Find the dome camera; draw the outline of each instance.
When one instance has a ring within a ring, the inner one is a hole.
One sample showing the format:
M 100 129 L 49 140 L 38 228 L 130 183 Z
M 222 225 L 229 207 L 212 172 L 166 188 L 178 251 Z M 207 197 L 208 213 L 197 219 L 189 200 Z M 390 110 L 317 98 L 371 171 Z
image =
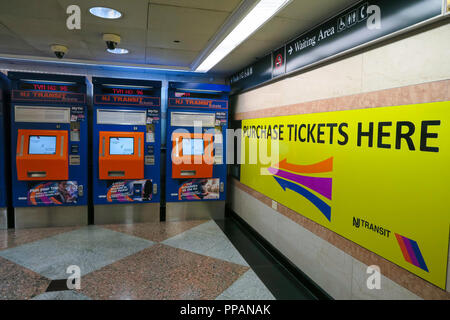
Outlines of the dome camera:
M 68 51 L 68 48 L 66 46 L 62 45 L 52 45 L 51 48 L 55 55 L 58 59 L 62 59 Z
M 121 38 L 119 35 L 113 34 L 103 34 L 103 39 L 106 43 L 108 49 L 112 50 L 116 49 L 121 40 Z

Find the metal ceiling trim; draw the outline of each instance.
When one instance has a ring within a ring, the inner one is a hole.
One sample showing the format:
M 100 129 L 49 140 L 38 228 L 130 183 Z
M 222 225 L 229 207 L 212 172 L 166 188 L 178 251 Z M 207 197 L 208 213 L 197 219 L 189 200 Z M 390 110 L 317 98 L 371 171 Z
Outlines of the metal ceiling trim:
M 101 67 L 116 68 L 122 68 L 135 69 L 164 72 L 189 73 L 193 73 L 190 69 L 186 68 L 182 68 L 169 66 L 149 65 L 143 64 L 132 64 L 113 62 L 98 62 L 90 60 L 67 59 L 61 60 L 56 60 L 55 58 L 51 58 L 34 56 L 19 55 L 1 54 L 0 52 L 0 61 L 14 61 L 31 62 L 46 63 L 58 65 L 77 66 L 89 66 L 101 68 Z

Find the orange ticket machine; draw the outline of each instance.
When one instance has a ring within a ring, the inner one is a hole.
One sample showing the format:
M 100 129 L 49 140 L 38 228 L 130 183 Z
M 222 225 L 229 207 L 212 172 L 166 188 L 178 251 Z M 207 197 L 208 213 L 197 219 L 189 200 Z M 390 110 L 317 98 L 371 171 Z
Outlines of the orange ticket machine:
M 212 178 L 213 174 L 213 165 L 214 161 L 213 150 L 213 134 L 185 133 L 173 133 L 172 138 L 172 178 L 175 179 L 198 178 Z
M 99 131 L 100 145 L 98 158 L 99 164 L 99 179 L 102 180 L 139 179 L 144 179 L 144 132 L 113 132 Z
M 50 181 L 65 180 L 69 179 L 68 143 L 68 131 L 64 130 L 29 130 L 19 129 L 18 134 L 16 156 L 17 178 L 20 181 L 37 181 L 46 180 Z
M 227 169 L 226 160 L 226 133 L 228 122 L 228 95 L 231 87 L 223 85 L 194 83 L 170 82 L 168 96 L 167 129 L 166 137 L 167 141 L 166 166 L 166 204 L 165 217 L 167 221 L 210 218 L 223 218 L 225 209 Z
M 160 222 L 160 202 L 161 186 L 160 182 L 161 122 L 161 81 L 155 81 L 93 77 L 94 95 L 92 135 L 93 144 L 92 161 L 93 165 L 92 186 L 94 210 L 94 224 L 100 224 L 143 222 Z
M 8 76 L 11 81 L 11 107 L 10 112 L 12 196 L 15 228 L 73 226 L 88 225 L 88 109 L 86 102 L 86 91 L 87 83 L 85 77 L 31 73 L 9 72 Z

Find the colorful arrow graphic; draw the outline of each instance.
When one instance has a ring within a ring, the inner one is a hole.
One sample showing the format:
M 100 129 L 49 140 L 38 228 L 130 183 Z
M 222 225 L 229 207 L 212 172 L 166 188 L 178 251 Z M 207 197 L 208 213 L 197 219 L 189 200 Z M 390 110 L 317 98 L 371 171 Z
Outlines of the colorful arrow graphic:
M 321 162 L 310 165 L 300 165 L 288 163 L 286 159 L 283 160 L 272 168 L 273 167 L 268 168 L 269 171 L 284 190 L 289 189 L 299 194 L 307 199 L 321 211 L 330 222 L 331 220 L 331 207 L 325 202 L 313 193 L 306 188 L 308 188 L 314 191 L 330 200 L 332 199 L 332 178 L 307 176 L 298 174 L 299 173 L 305 173 L 309 174 L 314 173 L 321 173 L 333 171 L 333 159 L 332 157 Z
M 421 252 L 418 245 L 416 241 L 405 237 L 398 234 L 395 234 L 396 237 L 404 257 L 406 261 L 428 272 L 429 272 L 428 268 L 425 262 Z
M 289 189 L 301 195 L 307 199 L 319 209 L 325 216 L 330 222 L 331 220 L 331 207 L 322 200 L 309 191 L 303 187 L 301 186 L 286 180 L 281 179 L 275 176 L 274 175 L 275 180 L 279 183 L 283 190 Z

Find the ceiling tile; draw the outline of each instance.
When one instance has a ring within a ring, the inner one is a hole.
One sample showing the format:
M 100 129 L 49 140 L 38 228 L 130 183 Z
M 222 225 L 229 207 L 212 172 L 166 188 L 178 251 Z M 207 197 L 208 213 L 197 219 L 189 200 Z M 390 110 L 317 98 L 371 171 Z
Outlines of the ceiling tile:
M 147 37 L 147 46 L 178 50 L 201 51 L 205 47 L 209 40 L 210 36 L 206 34 L 193 34 L 188 31 L 182 30 L 179 32 L 157 32 L 149 31 Z M 179 43 L 175 43 L 174 40 L 180 41 Z
M 177 50 L 169 49 L 148 47 L 146 50 L 146 63 L 150 64 L 163 65 L 168 65 L 186 67 L 190 65 L 195 58 L 199 53 L 198 51 Z
M 155 32 L 173 32 L 177 33 L 184 32 L 188 32 L 194 34 L 199 34 L 208 35 L 211 37 L 216 33 L 229 15 L 229 13 L 223 12 L 204 10 L 167 6 L 155 5 L 150 5 L 149 10 L 149 23 L 148 21 L 149 30 Z
M 231 12 L 235 10 L 239 4 L 240 4 L 241 0 L 150 0 L 150 4 L 156 4 L 174 6 L 190 8 L 205 9 L 219 11 Z
M 53 19 L 57 20 L 64 19 L 65 15 L 65 9 L 59 4 L 57 0 L 36 1 L 34 0 L 15 0 L 11 1 L 2 1 L 1 5 L 1 9 L 0 13 L 3 15 L 14 15 L 17 19 L 34 18 L 38 17 L 41 19 Z
M 273 41 L 279 43 L 286 41 L 296 36 L 311 24 L 309 21 L 299 20 L 287 18 L 278 17 L 274 17 L 270 22 L 263 26 L 256 32 L 250 38 L 256 40 Z
M 0 22 L 8 28 L 15 35 L 20 38 L 25 42 L 36 47 L 36 45 L 42 50 L 46 48 L 45 50 L 50 50 L 50 45 L 55 44 L 61 44 L 66 45 L 70 42 L 76 45 L 77 41 L 83 41 L 82 36 L 80 31 L 71 31 L 64 27 L 60 28 L 60 23 L 56 20 L 51 20 L 27 18 L 25 24 L 15 16 L 11 15 L 4 15 L 3 12 L 0 16 Z
M 317 23 L 324 19 L 328 18 L 349 6 L 361 0 L 318 0 L 312 1 L 294 0 L 289 4 L 282 10 L 277 14 L 278 17 L 282 17 L 309 21 Z
M 4 54 L 9 54 L 32 55 L 39 55 L 42 53 L 37 50 L 15 35 L 8 29 L 4 26 L 0 24 L 0 52 Z

